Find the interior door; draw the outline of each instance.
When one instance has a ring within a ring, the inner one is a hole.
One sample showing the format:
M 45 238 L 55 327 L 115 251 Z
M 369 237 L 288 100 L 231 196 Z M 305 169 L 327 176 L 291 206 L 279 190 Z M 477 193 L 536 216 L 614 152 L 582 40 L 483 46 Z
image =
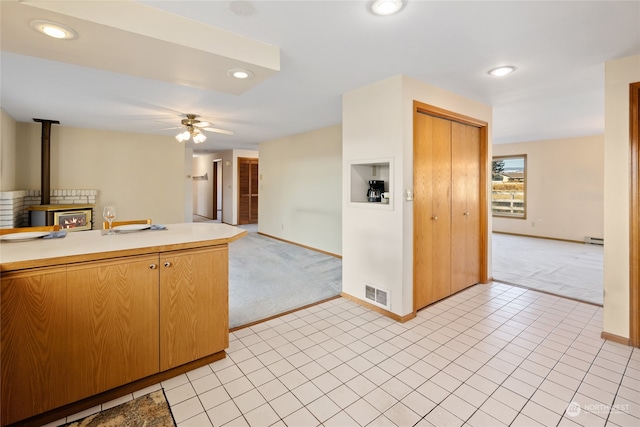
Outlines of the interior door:
M 479 254 L 480 236 L 480 202 L 479 198 L 480 172 L 480 128 L 456 122 L 451 122 L 452 130 L 452 229 L 451 237 L 452 253 L 451 262 L 451 294 L 480 282 L 480 258 Z
M 238 224 L 249 224 L 258 222 L 258 194 L 259 190 L 258 179 L 258 158 L 238 158 L 238 186 L 239 190 L 238 207 Z
M 423 114 L 417 114 L 414 125 L 414 297 L 414 304 L 417 310 L 449 295 L 451 279 L 451 238 L 451 123 L 447 120 Z

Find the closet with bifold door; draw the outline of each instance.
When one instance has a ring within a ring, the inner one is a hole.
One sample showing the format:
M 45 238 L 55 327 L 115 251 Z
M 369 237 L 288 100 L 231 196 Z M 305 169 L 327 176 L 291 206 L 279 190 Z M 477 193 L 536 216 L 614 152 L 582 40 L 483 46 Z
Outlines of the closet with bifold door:
M 259 162 L 259 158 L 242 158 L 238 157 L 238 218 L 237 223 L 238 225 L 258 223 L 259 182 L 258 166 Z
M 486 188 L 481 184 L 486 178 L 486 168 L 482 167 L 486 154 L 486 123 L 481 122 L 417 102 L 414 112 L 414 309 L 417 310 L 482 281 L 484 277 L 482 269 L 486 264 L 486 228 L 487 214 L 482 212 L 485 207 Z

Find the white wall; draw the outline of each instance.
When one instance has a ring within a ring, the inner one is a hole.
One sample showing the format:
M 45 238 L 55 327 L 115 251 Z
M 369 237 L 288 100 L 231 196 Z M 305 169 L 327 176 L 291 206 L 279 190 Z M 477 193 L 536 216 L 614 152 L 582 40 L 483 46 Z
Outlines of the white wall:
M 11 191 L 15 190 L 15 176 L 16 172 L 15 163 L 16 137 L 16 121 L 2 109 L 0 109 L 0 191 Z
M 342 126 L 335 126 L 261 143 L 259 147 L 260 156 L 259 171 L 259 232 L 338 255 L 342 254 Z
M 104 204 L 116 205 L 119 219 L 151 218 L 156 223 L 178 223 L 184 221 L 186 210 L 190 214 L 190 199 L 185 207 L 185 183 L 190 187 L 191 152 L 185 153 L 185 148 L 171 137 L 65 127 L 61 125 L 52 125 L 51 140 L 51 189 L 98 189 L 96 212 L 98 216 L 96 228 L 101 228 L 101 214 Z M 15 190 L 40 190 L 40 165 L 41 125 L 37 123 L 17 123 L 16 174 Z M 185 157 L 190 161 L 185 163 Z
M 343 181 L 343 292 L 365 301 L 363 284 L 367 283 L 391 291 L 391 313 L 403 316 L 413 312 L 413 204 L 402 196 L 406 189 L 413 191 L 413 100 L 418 101 L 488 122 L 490 131 L 492 127 L 492 111 L 490 107 L 406 76 L 396 76 L 343 95 L 343 176 L 348 177 L 351 163 L 371 160 L 388 159 L 391 164 L 390 184 L 391 202 L 390 208 L 349 203 L 349 182 Z M 491 145 L 491 134 L 488 141 Z
M 630 146 L 629 133 L 629 84 L 640 81 L 640 56 L 633 56 L 605 63 L 605 148 L 604 185 L 605 189 L 604 232 L 605 243 L 604 250 L 604 294 L 603 327 L 604 332 L 627 338 L 629 337 L 629 309 L 630 305 L 629 294 L 629 235 L 630 190 L 629 183 Z
M 493 217 L 493 230 L 518 234 L 581 241 L 587 236 L 603 238 L 604 234 L 604 135 L 507 144 L 493 145 L 493 156 L 499 156 L 527 154 L 526 188 L 527 219 Z

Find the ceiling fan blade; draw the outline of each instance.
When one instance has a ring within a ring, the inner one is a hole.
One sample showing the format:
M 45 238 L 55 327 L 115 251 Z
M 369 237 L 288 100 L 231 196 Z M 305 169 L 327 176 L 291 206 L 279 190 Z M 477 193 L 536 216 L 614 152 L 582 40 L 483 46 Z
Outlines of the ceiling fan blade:
M 208 127 L 203 129 L 210 132 L 220 133 L 223 134 L 232 135 L 235 133 L 232 131 L 221 129 Z
M 167 128 L 157 129 L 154 131 L 162 131 L 167 130 L 182 129 L 183 127 L 184 126 L 180 126 L 176 127 L 171 127 Z
M 206 127 L 211 126 L 211 123 L 206 121 L 201 121 L 199 122 L 194 124 L 193 126 L 197 127 L 202 128 Z

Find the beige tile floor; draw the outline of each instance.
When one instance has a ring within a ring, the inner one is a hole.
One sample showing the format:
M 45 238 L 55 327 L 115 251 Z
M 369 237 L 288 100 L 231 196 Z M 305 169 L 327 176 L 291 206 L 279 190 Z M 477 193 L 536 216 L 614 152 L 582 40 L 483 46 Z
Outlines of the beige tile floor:
M 401 324 L 341 298 L 231 333 L 227 358 L 104 405 L 102 410 L 163 386 L 178 427 L 239 426 L 437 426 L 640 426 L 640 350 L 600 339 L 603 312 L 600 307 L 503 284 L 493 283 L 475 286 L 420 311 L 415 319 Z M 97 407 L 59 422 L 71 421 L 102 409 Z

